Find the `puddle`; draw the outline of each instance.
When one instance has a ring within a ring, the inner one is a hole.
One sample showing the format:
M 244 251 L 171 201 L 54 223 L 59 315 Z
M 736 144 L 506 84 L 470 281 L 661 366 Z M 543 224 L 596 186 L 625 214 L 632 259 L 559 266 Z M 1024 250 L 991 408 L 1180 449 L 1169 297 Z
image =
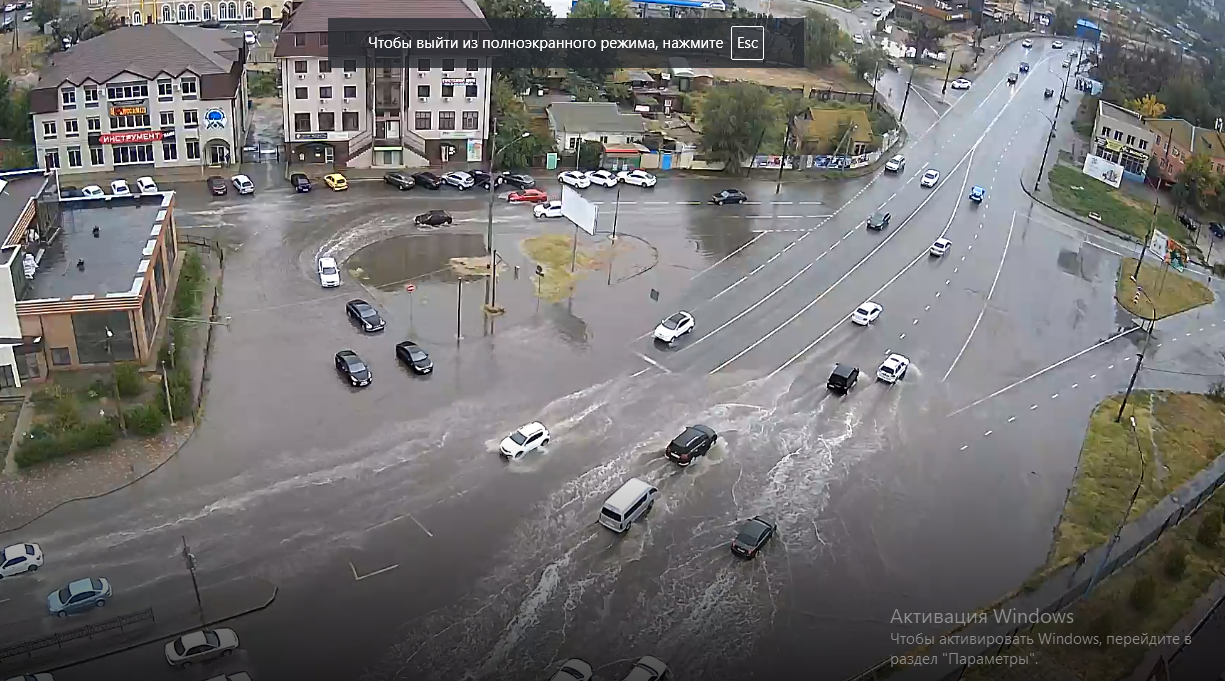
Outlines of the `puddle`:
M 452 258 L 478 257 L 485 254 L 484 236 L 480 234 L 462 233 L 433 233 L 425 234 L 396 236 L 364 247 L 352 255 L 344 265 L 351 276 L 359 279 L 368 285 L 386 291 L 399 290 L 404 283 L 428 281 L 454 283 L 456 276 L 450 265 Z
M 1091 282 L 1098 279 L 1098 271 L 1103 261 L 1101 254 L 1090 248 L 1082 248 L 1078 251 L 1066 250 L 1061 250 L 1058 255 L 1057 260 L 1058 267 L 1069 274 L 1076 276 L 1086 281 Z

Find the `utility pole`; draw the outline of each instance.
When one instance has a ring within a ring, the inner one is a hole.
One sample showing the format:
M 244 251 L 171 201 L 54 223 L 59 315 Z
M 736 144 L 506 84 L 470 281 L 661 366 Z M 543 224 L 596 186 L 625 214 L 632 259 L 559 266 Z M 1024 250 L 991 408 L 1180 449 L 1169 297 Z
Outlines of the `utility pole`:
M 125 419 L 117 379 L 117 370 L 112 345 L 112 339 L 114 335 L 109 327 L 104 327 L 106 336 L 105 345 L 109 360 L 112 375 L 113 391 L 116 407 L 119 425 L 123 433 L 127 435 Z
M 914 77 L 916 66 L 913 61 L 911 64 L 911 72 L 907 84 L 903 102 L 898 118 L 899 125 L 904 117 L 904 113 L 906 108 Z
M 1142 246 L 1142 251 L 1137 261 L 1136 267 L 1132 276 L 1133 281 L 1137 281 L 1140 273 L 1142 262 L 1147 253 L 1147 248 L 1153 236 L 1160 200 L 1159 195 L 1155 202 L 1149 230 Z
M 1125 513 L 1106 547 L 1105 552 L 1084 593 L 1089 594 L 1099 580 L 1112 551 L 1120 536 L 1122 530 L 1133 509 L 1135 502 L 1142 487 L 1147 463 L 1143 451 L 1140 446 L 1134 417 L 1131 417 L 1131 428 L 1142 463 L 1139 479 L 1131 497 Z
M 1048 157 L 1050 145 L 1056 134 L 1057 122 L 1066 91 L 1067 81 L 1066 76 L 1063 82 L 1063 86 L 1052 121 L 1050 133 L 1046 141 L 1042 158 L 1035 181 L 1034 190 L 1035 192 L 1039 190 L 1042 175 L 1047 157 Z
M 611 240 L 615 241 L 617 236 L 616 231 L 619 212 L 619 205 L 622 183 L 618 181 L 614 210 L 614 218 L 612 227 Z
M 169 387 L 166 366 L 166 361 L 161 361 L 162 371 L 162 378 L 165 394 L 168 418 L 172 424 L 174 420 L 174 416 L 171 395 Z
M 189 548 L 184 534 L 182 537 L 182 554 L 187 568 L 190 574 L 198 610 L 200 615 L 202 624 L 206 623 L 204 611 L 196 574 L 196 558 Z
M 1152 310 L 1144 345 L 1138 356 L 1137 362 L 1125 393 L 1115 423 L 1121 422 L 1122 417 L 1133 389 L 1147 352 L 1155 324 L 1156 314 L 1155 304 L 1143 290 L 1137 281 L 1133 278 L 1137 285 L 1136 292 L 1133 297 L 1133 304 L 1138 306 L 1140 297 L 1142 294 L 1149 303 Z
M 463 280 L 462 276 L 457 279 L 457 306 L 456 310 L 457 314 L 457 328 L 456 339 L 458 344 L 463 340 L 462 331 L 462 288 Z
M 879 78 L 881 65 L 881 60 L 878 55 L 878 58 L 874 60 L 874 70 L 872 80 L 872 89 L 870 103 L 870 108 L 875 106 L 875 101 L 876 89 Z M 874 52 L 874 54 L 880 54 Z
M 956 50 L 954 47 L 949 53 L 948 58 L 948 65 L 942 89 L 942 99 L 947 92 L 949 79 L 951 75 L 951 70 L 953 63 Z
M 497 119 L 491 119 L 491 152 L 489 166 L 489 189 L 487 221 L 487 249 L 489 253 L 490 269 L 490 275 L 486 285 L 485 305 L 487 310 L 492 310 L 496 305 L 497 255 L 493 240 L 493 218 L 496 182 L 494 172 L 496 162 L 499 155 L 512 145 L 531 136 L 531 132 L 525 131 L 517 138 L 509 142 L 500 149 L 495 148 Z
M 789 118 L 786 125 L 782 149 L 782 153 L 780 157 L 780 165 L 776 185 L 776 195 L 780 193 L 781 189 L 781 182 L 783 175 L 785 165 L 785 161 L 791 140 L 791 128 L 793 119 Z

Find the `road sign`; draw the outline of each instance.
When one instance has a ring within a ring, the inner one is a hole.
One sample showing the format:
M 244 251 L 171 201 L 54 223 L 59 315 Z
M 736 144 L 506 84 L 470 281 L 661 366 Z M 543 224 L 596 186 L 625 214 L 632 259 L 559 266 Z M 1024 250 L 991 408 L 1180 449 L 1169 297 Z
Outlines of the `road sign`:
M 411 283 L 405 286 L 405 290 L 406 292 L 411 293 L 415 290 L 415 285 Z

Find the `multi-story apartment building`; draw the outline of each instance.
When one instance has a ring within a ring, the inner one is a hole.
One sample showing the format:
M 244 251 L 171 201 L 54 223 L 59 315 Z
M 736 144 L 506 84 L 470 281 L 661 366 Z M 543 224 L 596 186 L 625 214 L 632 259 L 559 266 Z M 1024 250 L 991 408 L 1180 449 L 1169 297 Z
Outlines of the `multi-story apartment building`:
M 1225 174 L 1225 135 L 1214 129 L 1199 127 L 1181 119 L 1148 119 L 1147 126 L 1156 136 L 1156 155 L 1163 182 L 1171 184 L 1176 182 L 1188 159 L 1195 154 L 1201 154 L 1208 158 L 1217 173 Z
M 82 4 L 89 9 L 100 10 L 104 8 L 129 25 L 137 25 L 153 23 L 192 23 L 213 21 L 224 22 L 249 22 L 263 20 L 279 20 L 289 4 L 283 0 L 173 0 L 166 2 L 159 0 L 82 0 Z
M 1123 166 L 1125 178 L 1140 182 L 1144 180 L 1150 158 L 1156 147 L 1156 135 L 1145 126 L 1145 119 L 1141 114 L 1103 101 L 1099 101 L 1098 111 L 1095 121 L 1095 129 L 1090 153 Z
M 491 75 L 487 58 L 406 55 L 370 63 L 350 56 L 330 58 L 328 46 L 328 20 L 340 18 L 385 19 L 483 19 L 475 0 L 439 0 L 432 2 L 383 2 L 368 0 L 296 0 L 282 27 L 275 52 L 281 75 L 286 154 L 291 164 L 330 164 L 337 168 L 404 167 L 482 161 L 488 128 Z
M 61 175 L 89 173 L 156 175 L 161 171 L 229 165 L 239 160 L 246 134 L 245 49 L 242 36 L 216 29 L 158 24 L 124 27 L 83 42 L 55 56 L 29 95 L 38 157 L 42 168 L 59 168 Z

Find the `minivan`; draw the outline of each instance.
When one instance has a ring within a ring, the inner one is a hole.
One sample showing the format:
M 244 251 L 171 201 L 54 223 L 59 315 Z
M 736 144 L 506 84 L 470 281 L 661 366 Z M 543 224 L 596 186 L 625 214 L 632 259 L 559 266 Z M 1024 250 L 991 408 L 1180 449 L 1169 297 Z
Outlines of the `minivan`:
M 606 527 L 620 534 L 627 531 L 632 523 L 650 510 L 658 493 L 658 489 L 639 479 L 633 478 L 626 482 L 604 502 L 598 521 Z
M 831 391 L 838 392 L 844 394 L 848 393 L 855 385 L 859 377 L 860 371 L 857 367 L 837 363 L 827 382 L 827 388 Z

